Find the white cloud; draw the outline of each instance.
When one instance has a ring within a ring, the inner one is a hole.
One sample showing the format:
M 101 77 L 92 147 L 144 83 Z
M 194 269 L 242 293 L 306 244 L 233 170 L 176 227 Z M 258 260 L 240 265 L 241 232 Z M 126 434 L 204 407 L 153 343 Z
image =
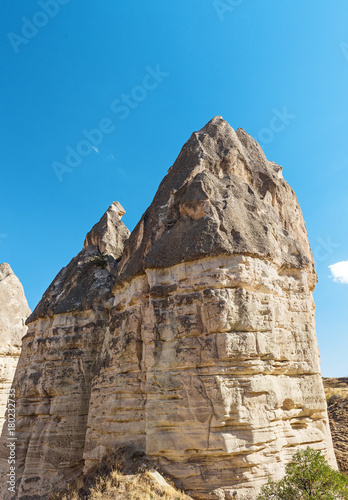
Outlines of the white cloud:
M 331 276 L 334 280 L 336 282 L 341 283 L 348 284 L 348 261 L 343 261 L 337 263 L 330 266 L 329 267 L 331 271 L 332 276 Z

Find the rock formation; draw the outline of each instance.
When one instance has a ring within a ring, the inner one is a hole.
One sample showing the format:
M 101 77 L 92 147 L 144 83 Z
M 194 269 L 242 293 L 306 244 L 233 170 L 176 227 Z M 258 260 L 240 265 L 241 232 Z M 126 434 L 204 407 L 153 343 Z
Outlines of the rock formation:
M 122 254 L 124 241 L 128 238 L 129 232 L 120 219 L 124 211 L 118 203 L 114 203 L 86 238 L 84 249 L 59 273 L 43 296 L 42 300 L 28 319 L 28 332 L 23 341 L 23 347 L 14 382 L 17 402 L 17 457 L 16 462 L 18 483 L 16 488 L 19 498 L 30 498 L 34 495 L 44 495 L 55 487 L 75 477 L 81 470 L 88 412 L 91 382 L 98 364 L 98 357 L 109 321 L 109 305 L 118 265 L 117 261 Z M 8 472 L 7 455 L 4 441 L 2 441 L 1 458 L 1 469 L 3 476 Z
M 8 263 L 0 264 L 0 432 L 4 423 L 8 396 L 8 392 L 11 387 L 16 367 L 20 353 L 21 341 L 27 330 L 25 324 L 26 318 L 30 315 L 30 310 L 21 284 L 19 280 L 13 272 Z
M 15 380 L 20 408 L 19 436 L 20 462 L 18 498 L 35 494 L 42 498 L 54 486 L 91 467 L 120 445 L 131 445 L 144 452 L 195 499 L 252 499 L 269 475 L 277 479 L 283 474 L 285 465 L 300 446 L 309 445 L 324 452 L 331 464 L 335 465 L 319 361 L 319 355 L 315 331 L 313 292 L 317 280 L 303 217 L 294 192 L 282 177 L 282 168 L 267 160 L 259 145 L 241 128 L 235 132 L 221 117 L 216 117 L 200 131 L 192 135 L 162 182 L 152 203 L 121 250 L 128 233 L 119 220 L 119 213 L 105 216 L 86 238 L 85 249 L 57 277 L 28 321 L 29 328 Z M 101 253 L 117 252 L 110 257 L 99 257 L 100 262 L 108 261 L 108 269 L 98 268 L 90 260 L 96 243 Z M 109 234 L 100 245 L 99 231 Z

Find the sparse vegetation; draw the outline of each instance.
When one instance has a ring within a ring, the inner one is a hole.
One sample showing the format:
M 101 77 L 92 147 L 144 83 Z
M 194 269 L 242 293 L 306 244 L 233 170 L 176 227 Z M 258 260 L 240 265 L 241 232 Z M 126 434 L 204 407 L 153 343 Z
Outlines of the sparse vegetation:
M 325 391 L 326 399 L 329 406 L 342 399 L 348 397 L 348 378 L 323 378 L 324 387 Z
M 99 267 L 106 268 L 108 263 L 107 254 L 102 254 L 98 255 L 95 255 L 91 260 L 92 263 Z
M 342 395 L 335 393 L 334 393 L 327 397 L 327 402 L 328 406 L 332 406 L 334 404 L 343 400 L 344 399 Z
M 343 378 L 323 378 L 324 386 L 327 400 L 329 420 L 333 441 L 335 453 L 340 470 L 348 476 L 348 422 L 348 377 Z
M 322 453 L 308 447 L 304 450 L 300 450 L 295 454 L 291 463 L 287 465 L 285 477 L 277 482 L 269 480 L 268 484 L 263 487 L 257 500 L 348 500 L 348 478 L 343 474 L 332 469 L 328 464 Z
M 176 489 L 167 479 L 160 482 L 156 479 L 156 472 L 152 465 L 143 454 L 128 448 L 122 448 L 105 458 L 97 467 L 92 470 L 82 480 L 76 481 L 69 485 L 67 489 L 59 494 L 51 495 L 50 500 L 192 500 L 188 496 Z

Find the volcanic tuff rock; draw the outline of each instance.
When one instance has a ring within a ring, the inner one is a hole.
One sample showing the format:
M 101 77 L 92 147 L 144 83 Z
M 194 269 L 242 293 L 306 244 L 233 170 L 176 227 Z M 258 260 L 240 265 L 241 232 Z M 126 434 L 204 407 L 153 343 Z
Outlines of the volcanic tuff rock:
M 28 320 L 28 332 L 23 341 L 23 347 L 14 381 L 17 403 L 17 459 L 16 463 L 18 480 L 17 491 L 20 498 L 42 495 L 52 490 L 57 484 L 61 484 L 79 474 L 83 463 L 82 458 L 84 447 L 91 382 L 98 364 L 98 356 L 109 321 L 108 301 L 110 300 L 124 241 L 128 238 L 129 232 L 122 222 L 119 214 L 125 212 L 118 203 L 114 203 L 87 237 L 84 248 L 57 276 Z M 2 439 L 1 470 L 3 475 L 7 473 L 7 453 Z M 108 256 L 102 255 L 107 250 Z
M 12 382 L 20 353 L 21 341 L 27 330 L 25 324 L 26 318 L 30 315 L 30 310 L 21 284 L 19 280 L 13 272 L 8 263 L 0 264 L 0 432 L 3 426 L 8 396 L 8 391 L 11 387 Z
M 109 309 L 97 309 L 103 315 L 99 331 L 95 323 L 95 309 L 82 338 L 71 344 L 69 339 L 82 330 L 83 321 L 69 306 L 64 290 L 70 288 L 72 280 L 67 273 L 56 292 L 51 286 L 31 318 L 22 361 L 16 375 L 17 391 L 21 393 L 23 421 L 21 434 L 22 468 L 21 493 L 43 495 L 64 474 L 65 480 L 84 463 L 85 472 L 116 447 L 130 444 L 144 452 L 193 497 L 199 499 L 252 499 L 268 475 L 278 479 L 295 451 L 305 444 L 324 451 L 331 464 L 335 464 L 319 362 L 319 355 L 315 331 L 313 292 L 317 280 L 303 217 L 295 194 L 282 177 L 282 168 L 267 160 L 259 145 L 242 129 L 235 131 L 220 117 L 216 117 L 200 131 L 192 135 L 160 186 L 152 203 L 127 241 L 118 266 Z M 76 410 L 72 418 L 68 408 L 73 390 Z M 54 359 L 57 368 L 43 364 L 49 355 Z M 96 291 L 92 301 L 106 302 Z M 86 241 L 95 244 L 94 228 Z M 95 336 L 97 340 L 86 350 L 87 340 Z M 74 274 L 76 288 L 83 278 Z M 86 283 L 86 295 L 92 283 Z

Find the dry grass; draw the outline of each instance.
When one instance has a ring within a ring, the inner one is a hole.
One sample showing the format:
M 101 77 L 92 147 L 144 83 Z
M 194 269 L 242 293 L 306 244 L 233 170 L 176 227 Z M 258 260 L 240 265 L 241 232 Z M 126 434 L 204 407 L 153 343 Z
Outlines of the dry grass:
M 348 378 L 323 378 L 325 392 L 327 401 L 333 396 L 336 396 L 344 398 L 348 398 Z
M 89 475 L 72 484 L 63 492 L 51 496 L 51 500 L 147 500 L 191 500 L 191 498 L 181 492 L 166 480 L 160 478 L 160 482 L 156 478 L 156 471 L 148 460 L 142 455 L 128 448 L 122 448 L 103 460 L 99 466 L 90 471 Z

